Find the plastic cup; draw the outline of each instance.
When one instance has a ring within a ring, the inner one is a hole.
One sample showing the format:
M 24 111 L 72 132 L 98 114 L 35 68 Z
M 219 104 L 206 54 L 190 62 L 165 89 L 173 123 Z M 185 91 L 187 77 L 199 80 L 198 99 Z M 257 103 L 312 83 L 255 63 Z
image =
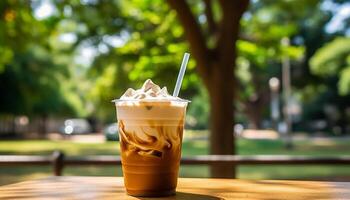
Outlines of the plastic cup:
M 123 174 L 125 187 L 128 194 L 134 196 L 146 197 L 167 196 L 174 195 L 176 190 L 178 173 L 180 163 L 182 140 L 187 105 L 189 101 L 183 100 L 164 100 L 160 101 L 134 100 L 115 100 L 118 122 Z

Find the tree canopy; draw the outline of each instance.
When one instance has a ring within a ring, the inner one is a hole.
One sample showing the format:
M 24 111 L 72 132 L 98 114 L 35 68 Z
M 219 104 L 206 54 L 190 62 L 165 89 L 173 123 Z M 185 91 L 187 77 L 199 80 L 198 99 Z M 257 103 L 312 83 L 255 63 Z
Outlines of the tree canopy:
M 129 87 L 139 87 L 145 79 L 151 78 L 157 83 L 168 87 L 172 92 L 183 53 L 190 48 L 185 35 L 185 28 L 178 18 L 176 11 L 168 4 L 158 0 L 152 2 L 135 0 L 125 1 L 67 1 L 48 1 L 53 8 L 47 17 L 37 17 L 36 13 L 45 1 L 18 1 L 6 0 L 0 2 L 0 91 L 3 95 L 0 99 L 0 114 L 8 114 L 38 116 L 42 115 L 69 116 L 95 116 L 106 123 L 115 120 L 114 109 L 110 101 L 118 97 Z M 324 4 L 344 5 L 345 1 L 265 1 L 252 1 L 240 22 L 241 29 L 237 42 L 237 54 L 236 67 L 234 71 L 236 80 L 236 121 L 243 122 L 256 120 L 261 122 L 267 116 L 269 96 L 268 79 L 273 76 L 280 77 L 281 57 L 288 55 L 292 62 L 292 84 L 300 100 L 305 106 L 305 112 L 315 113 L 319 116 L 323 116 L 323 105 L 344 102 L 349 95 L 349 59 L 348 38 L 344 37 L 349 23 L 349 19 L 344 19 L 344 27 L 333 33 L 328 33 L 325 28 L 336 12 L 325 8 Z M 191 59 L 183 84 L 182 97 L 193 100 L 188 112 L 191 126 L 197 128 L 208 128 L 210 107 L 209 100 L 211 96 L 203 87 L 204 83 L 197 72 L 198 61 Z M 216 58 L 214 53 L 222 12 L 219 1 L 186 1 L 205 39 L 203 43 L 209 48 L 208 58 Z M 323 98 L 326 92 L 331 98 L 315 109 L 311 105 Z M 285 37 L 289 37 L 292 44 L 287 48 L 281 46 L 281 39 Z M 337 86 L 337 90 L 341 96 L 329 93 L 333 85 Z M 304 116 L 310 118 L 316 114 Z M 260 115 L 260 119 L 252 119 Z
M 321 48 L 317 51 L 310 61 L 311 71 L 316 75 L 324 77 L 335 77 L 333 76 L 339 77 L 338 86 L 338 90 L 341 95 L 346 95 L 350 94 L 350 38 L 340 37 L 342 38 L 337 38 L 330 42 L 326 44 Z
M 79 114 L 82 110 L 81 99 L 72 92 L 76 86 L 71 81 L 72 78 L 69 67 L 71 56 L 64 53 L 53 42 L 55 36 L 53 30 L 57 22 L 57 18 L 52 18 L 48 19 L 43 22 L 34 18 L 32 9 L 30 4 L 17 1 L 1 1 L 0 6 L 2 17 L 0 24 L 0 51 L 3 56 L 0 60 L 0 90 L 2 97 L 0 100 L 0 107 L 1 113 L 10 114 L 41 115 L 56 114 L 54 115 L 75 114 Z

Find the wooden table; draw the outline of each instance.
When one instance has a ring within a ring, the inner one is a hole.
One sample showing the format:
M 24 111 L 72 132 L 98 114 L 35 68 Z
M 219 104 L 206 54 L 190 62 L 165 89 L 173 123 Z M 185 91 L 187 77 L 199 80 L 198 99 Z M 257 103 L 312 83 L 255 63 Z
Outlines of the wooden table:
M 235 199 L 243 199 L 260 200 L 264 199 L 273 200 L 277 199 L 292 200 L 305 199 L 309 200 L 328 199 L 350 199 L 350 183 L 346 182 L 322 182 L 300 181 L 269 181 L 265 180 L 257 181 L 238 180 L 228 179 L 209 179 L 187 178 L 180 178 L 179 181 L 176 196 L 164 198 L 157 198 L 158 200 L 167 199 L 204 200 Z M 151 198 L 137 198 L 126 195 L 123 185 L 123 178 L 119 177 L 71 177 L 65 176 L 63 177 L 50 177 L 43 179 L 28 181 L 23 182 L 0 187 L 0 199 L 34 199 L 38 200 L 43 199 L 131 199 L 153 199 Z

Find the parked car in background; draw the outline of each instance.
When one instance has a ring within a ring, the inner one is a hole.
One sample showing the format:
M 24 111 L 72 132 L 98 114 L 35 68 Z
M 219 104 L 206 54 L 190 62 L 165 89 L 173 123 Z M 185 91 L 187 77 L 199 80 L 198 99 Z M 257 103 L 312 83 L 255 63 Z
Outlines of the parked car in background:
M 91 127 L 87 120 L 83 119 L 68 119 L 64 121 L 64 124 L 62 128 L 61 127 L 61 132 L 64 134 L 68 135 L 79 134 L 86 134 L 91 133 Z
M 117 123 L 113 123 L 108 125 L 103 129 L 103 132 L 107 141 L 119 141 L 119 136 L 118 127 Z

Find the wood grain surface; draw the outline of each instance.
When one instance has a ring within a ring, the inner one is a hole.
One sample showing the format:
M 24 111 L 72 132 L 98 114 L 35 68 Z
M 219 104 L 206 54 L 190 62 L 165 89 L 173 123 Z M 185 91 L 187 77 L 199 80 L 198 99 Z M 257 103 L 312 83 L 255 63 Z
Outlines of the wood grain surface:
M 306 200 L 346 199 L 350 199 L 350 183 L 346 182 L 326 182 L 304 181 L 272 181 L 266 180 L 252 181 L 250 180 L 222 179 L 179 178 L 176 196 L 161 198 L 156 198 L 157 200 L 170 199 L 193 200 L 209 200 L 230 199 L 241 200 L 239 199 L 252 200 L 275 200 L 279 199 L 290 200 L 308 199 Z M 0 187 L 0 199 L 34 199 L 39 200 L 43 199 L 47 200 L 54 199 L 114 199 L 124 199 L 128 200 L 145 199 L 155 199 L 153 198 L 144 198 L 128 196 L 125 192 L 122 177 L 74 177 L 65 176 L 61 177 L 50 177 L 43 179 L 22 182 Z

